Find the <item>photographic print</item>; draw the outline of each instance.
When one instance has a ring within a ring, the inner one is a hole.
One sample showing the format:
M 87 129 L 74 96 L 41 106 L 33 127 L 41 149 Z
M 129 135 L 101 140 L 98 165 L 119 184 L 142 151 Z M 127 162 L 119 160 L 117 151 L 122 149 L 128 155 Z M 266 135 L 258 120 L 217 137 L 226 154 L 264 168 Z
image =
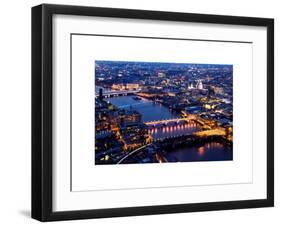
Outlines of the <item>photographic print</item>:
M 32 8 L 32 187 L 31 217 L 41 221 L 49 221 L 144 215 L 267 207 L 274 206 L 274 19 L 140 10 L 42 4 Z
M 95 136 L 94 147 L 96 165 L 115 164 L 158 163 L 183 162 L 212 161 L 233 161 L 233 65 L 217 64 L 178 63 L 168 62 L 143 62 L 121 61 L 110 61 L 96 60 L 95 65 L 95 106 L 93 114 L 95 114 Z

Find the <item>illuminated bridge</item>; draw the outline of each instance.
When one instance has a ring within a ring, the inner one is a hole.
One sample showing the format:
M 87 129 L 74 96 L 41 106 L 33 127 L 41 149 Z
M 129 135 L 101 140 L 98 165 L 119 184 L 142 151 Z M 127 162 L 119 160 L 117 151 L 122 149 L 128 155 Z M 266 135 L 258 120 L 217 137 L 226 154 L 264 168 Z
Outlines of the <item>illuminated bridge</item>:
M 115 90 L 107 90 L 103 92 L 102 95 L 105 98 L 115 97 L 120 96 L 124 96 L 134 94 L 139 92 L 141 90 L 119 90 L 121 91 Z M 98 95 L 100 94 L 96 93 L 96 97 L 100 96 Z
M 180 118 L 166 119 L 157 120 L 155 121 L 145 122 L 146 125 L 150 126 L 152 126 L 150 125 L 155 126 L 159 124 L 163 124 L 166 125 L 170 123 L 177 123 L 177 124 L 181 122 L 187 123 L 193 121 L 195 121 L 195 118 L 191 117 L 182 117 L 184 118 Z
M 184 117 L 180 118 L 166 119 L 147 122 L 144 123 L 148 126 L 148 129 L 153 139 L 153 140 L 164 139 L 168 138 L 181 136 L 186 135 L 190 135 L 197 132 L 199 137 L 200 136 L 209 136 L 218 135 L 217 131 L 219 127 L 218 127 L 209 120 L 201 119 L 200 117 L 193 115 L 187 115 Z M 211 132 L 198 133 L 202 130 L 207 130 Z M 220 129 L 219 133 L 221 136 L 221 131 Z
M 162 122 L 158 124 L 153 124 L 147 125 L 150 133 L 154 141 L 161 139 L 164 139 L 186 135 L 191 135 L 191 134 L 200 130 L 200 128 L 196 122 L 192 121 L 190 121 L 186 119 L 187 120 L 169 120 L 165 122 L 165 124 Z

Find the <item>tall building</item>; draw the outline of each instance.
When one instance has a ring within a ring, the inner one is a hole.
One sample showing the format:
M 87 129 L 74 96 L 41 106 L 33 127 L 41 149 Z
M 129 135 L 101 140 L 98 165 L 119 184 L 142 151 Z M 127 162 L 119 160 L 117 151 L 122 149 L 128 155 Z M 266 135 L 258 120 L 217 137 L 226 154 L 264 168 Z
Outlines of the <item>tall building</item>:
M 102 100 L 103 98 L 103 89 L 101 87 L 99 90 L 99 99 Z
M 193 83 L 190 83 L 188 86 L 188 88 L 189 90 L 194 89 Z
M 201 79 L 200 79 L 196 81 L 196 84 L 194 88 L 193 83 L 190 83 L 188 86 L 188 90 L 193 90 L 194 89 L 199 90 L 203 90 L 204 89 L 203 84 Z
M 202 90 L 203 88 L 203 84 L 201 79 L 199 79 L 198 81 L 197 79 L 196 89 Z

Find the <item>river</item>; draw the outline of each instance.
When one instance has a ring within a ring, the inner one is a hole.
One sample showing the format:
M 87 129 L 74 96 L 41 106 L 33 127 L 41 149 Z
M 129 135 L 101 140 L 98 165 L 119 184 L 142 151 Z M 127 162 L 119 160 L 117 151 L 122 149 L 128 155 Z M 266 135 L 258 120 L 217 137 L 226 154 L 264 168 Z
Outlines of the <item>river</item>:
M 119 108 L 128 109 L 133 109 L 137 111 L 142 114 L 142 118 L 143 122 L 147 122 L 152 121 L 163 119 L 178 118 L 179 114 L 175 112 L 173 112 L 166 107 L 161 104 L 153 102 L 153 101 L 143 98 L 139 99 L 141 100 L 135 100 L 133 97 L 135 96 L 118 96 L 120 97 L 116 97 L 105 99 L 108 101 Z
M 191 147 L 181 147 L 171 151 L 168 151 L 165 157 L 168 161 L 169 162 L 183 162 L 204 161 L 216 161 L 231 160 L 233 159 L 232 152 L 232 147 L 222 143 L 218 142 L 208 142 L 202 145 L 195 145 Z

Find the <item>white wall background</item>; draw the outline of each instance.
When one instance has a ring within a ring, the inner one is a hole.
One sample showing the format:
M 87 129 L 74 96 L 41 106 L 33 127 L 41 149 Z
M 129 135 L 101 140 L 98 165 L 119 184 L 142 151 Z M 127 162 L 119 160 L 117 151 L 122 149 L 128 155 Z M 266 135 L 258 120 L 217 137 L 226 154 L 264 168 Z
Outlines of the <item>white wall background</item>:
M 30 207 L 31 141 L 31 74 L 31 6 L 42 3 L 42 1 L 31 0 L 21 1 L 1 1 L 0 25 L 1 32 L 0 39 L 0 146 L 0 224 L 5 226 L 14 225 L 38 225 L 38 222 L 30 218 Z M 276 86 L 275 97 L 275 141 L 275 167 L 276 195 L 275 208 L 269 208 L 191 213 L 119 218 L 61 222 L 57 222 L 52 224 L 67 225 L 153 225 L 227 225 L 279 225 L 281 209 L 281 198 L 280 194 L 281 182 L 281 164 L 279 164 L 281 143 L 281 116 L 281 109 L 280 105 L 281 91 L 278 87 L 281 82 L 279 75 L 281 71 L 281 67 L 278 63 L 281 59 L 280 53 L 281 49 L 281 18 L 279 1 L 275 0 L 247 0 L 233 0 L 229 1 L 221 0 L 173 0 L 169 1 L 159 0 L 79 0 L 47 1 L 47 3 L 110 7 L 129 8 L 200 13 L 219 14 L 243 16 L 268 17 L 275 18 L 275 82 Z

